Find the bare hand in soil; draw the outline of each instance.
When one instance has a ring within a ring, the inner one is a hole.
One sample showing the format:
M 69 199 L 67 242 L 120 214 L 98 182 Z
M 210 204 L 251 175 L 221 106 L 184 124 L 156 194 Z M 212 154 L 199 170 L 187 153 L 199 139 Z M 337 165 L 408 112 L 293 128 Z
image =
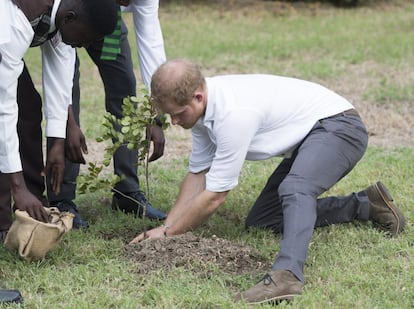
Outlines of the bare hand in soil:
M 144 240 L 162 238 L 166 237 L 164 234 L 164 227 L 162 226 L 160 226 L 156 228 L 150 230 L 145 233 L 142 233 L 137 236 L 132 240 L 129 243 L 129 245 L 140 242 Z

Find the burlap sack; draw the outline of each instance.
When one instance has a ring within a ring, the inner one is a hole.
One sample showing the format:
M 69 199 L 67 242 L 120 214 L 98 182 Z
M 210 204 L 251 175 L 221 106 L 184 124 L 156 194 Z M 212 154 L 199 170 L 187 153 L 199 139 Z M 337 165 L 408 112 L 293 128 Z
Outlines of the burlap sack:
M 16 217 L 5 239 L 5 246 L 10 249 L 17 250 L 20 256 L 28 260 L 36 260 L 43 259 L 50 250 L 57 245 L 57 244 L 72 227 L 74 214 L 67 212 L 60 212 L 56 207 L 46 208 L 45 209 L 49 214 L 49 223 L 40 222 L 29 216 L 28 212 L 17 210 L 15 211 Z

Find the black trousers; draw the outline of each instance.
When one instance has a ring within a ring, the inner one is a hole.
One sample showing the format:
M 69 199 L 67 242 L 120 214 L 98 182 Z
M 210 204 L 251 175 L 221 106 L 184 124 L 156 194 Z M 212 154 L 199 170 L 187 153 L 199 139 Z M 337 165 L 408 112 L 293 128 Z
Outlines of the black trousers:
M 136 95 L 136 81 L 133 69 L 130 47 L 127 39 L 128 31 L 124 23 L 121 24 L 121 52 L 115 60 L 100 60 L 103 41 L 98 41 L 90 45 L 86 50 L 90 57 L 97 66 L 104 85 L 105 93 L 105 107 L 107 111 L 119 118 L 122 116 L 122 105 L 124 97 Z M 122 147 L 113 155 L 114 167 L 114 173 L 125 178 L 115 185 L 116 189 L 122 192 L 134 192 L 139 190 L 139 182 L 137 172 L 138 152 L 135 150 L 130 151 L 126 147 Z M 55 203 L 62 200 L 73 200 L 76 196 L 76 178 L 79 173 L 79 165 L 66 160 L 66 164 L 63 183 L 61 189 L 61 193 L 57 196 L 52 192 L 49 178 L 47 181 L 49 203 Z M 72 106 L 79 125 L 80 100 L 79 69 L 79 58 L 76 64 L 73 89 L 73 101 Z M 97 122 L 101 121 L 103 116 L 98 116 Z
M 43 195 L 45 188 L 44 178 L 40 174 L 44 166 L 42 144 L 42 130 L 41 126 L 42 118 L 42 103 L 41 96 L 35 88 L 32 79 L 25 65 L 19 78 L 17 92 L 17 101 L 19 110 L 17 127 L 24 179 L 29 190 L 46 205 L 46 201 Z M 11 193 L 5 175 L 0 173 L 0 231 L 8 230 L 12 222 Z

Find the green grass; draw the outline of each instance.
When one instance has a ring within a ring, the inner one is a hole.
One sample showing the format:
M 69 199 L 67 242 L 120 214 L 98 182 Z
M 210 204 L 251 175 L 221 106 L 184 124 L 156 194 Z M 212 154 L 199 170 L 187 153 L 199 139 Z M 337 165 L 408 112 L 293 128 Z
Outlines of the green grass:
M 113 214 L 100 198 L 108 192 L 100 192 L 94 195 L 78 197 L 78 202 L 85 217 L 92 224 L 88 232 L 73 231 L 67 235 L 60 245 L 50 253 L 43 262 L 25 262 L 4 248 L 0 249 L 0 277 L 3 286 L 20 288 L 26 300 L 26 308 L 235 308 L 232 299 L 236 292 L 248 288 L 258 280 L 263 274 L 231 276 L 213 269 L 213 275 L 208 278 L 177 268 L 170 272 L 164 270 L 145 276 L 134 273 L 134 269 L 141 266 L 128 260 L 123 253 L 124 241 L 143 229 L 143 224 L 141 220 L 122 214 Z M 330 190 L 329 194 L 345 194 L 363 189 L 378 178 L 385 182 L 405 215 L 408 222 L 405 233 L 394 239 L 390 239 L 377 230 L 369 223 L 358 223 L 322 228 L 315 231 L 310 248 L 305 270 L 307 283 L 303 295 L 294 301 L 294 308 L 411 308 L 414 300 L 413 259 L 413 227 L 414 213 L 411 208 L 414 185 L 407 180 L 407 170 L 414 170 L 414 153 L 412 149 L 404 148 L 385 150 L 373 148 L 347 177 Z M 263 231 L 246 232 L 243 228 L 243 219 L 260 190 L 260 185 L 273 170 L 278 161 L 274 159 L 263 164 L 247 163 L 243 170 L 244 179 L 230 195 L 228 201 L 211 219 L 208 224 L 196 231 L 206 237 L 213 234 L 223 238 L 239 241 L 258 249 L 263 257 L 268 257 L 270 262 L 278 250 L 280 237 L 274 237 L 271 233 Z M 160 166 L 152 172 L 151 180 L 157 193 L 151 200 L 166 211 L 176 192 L 175 184 L 180 181 L 182 174 L 186 166 L 186 161 L 178 160 L 170 163 L 175 169 Z M 291 306 L 282 303 L 281 308 Z M 245 308 L 239 304 L 237 308 Z
M 324 6 L 312 11 L 300 9 L 279 10 L 272 6 L 265 10 L 228 10 L 212 5 L 180 3 L 161 4 L 160 14 L 168 57 L 188 57 L 201 63 L 204 69 L 211 74 L 231 72 L 264 72 L 295 76 L 313 80 L 342 79 L 352 67 L 362 66 L 369 61 L 376 69 L 361 78 L 367 79 L 379 73 L 384 74 L 383 84 L 367 83 L 366 100 L 398 109 L 401 104 L 408 105 L 413 101 L 412 77 L 396 81 L 388 72 L 409 72 L 414 62 L 412 27 L 414 18 L 414 1 L 399 1 L 397 5 L 366 6 L 353 10 L 334 9 Z M 0 248 L 0 283 L 1 287 L 21 289 L 25 301 L 25 308 L 248 308 L 233 303 L 234 294 L 255 284 L 263 274 L 234 276 L 212 269 L 213 275 L 207 278 L 179 268 L 169 271 L 164 270 L 148 275 L 140 275 L 134 271 L 139 265 L 127 259 L 124 253 L 124 244 L 143 229 L 143 221 L 124 214 L 111 212 L 108 205 L 109 191 L 103 190 L 93 194 L 78 196 L 77 201 L 81 212 L 91 225 L 87 232 L 71 231 L 43 262 L 26 262 L 4 248 Z M 361 190 L 377 180 L 382 180 L 390 190 L 407 219 L 406 231 L 396 239 L 390 239 L 378 231 L 369 223 L 359 223 L 326 227 L 315 231 L 305 267 L 306 284 L 303 295 L 290 304 L 282 303 L 279 308 L 414 308 L 413 195 L 414 152 L 412 148 L 404 147 L 386 149 L 370 147 L 364 157 L 354 170 L 326 194 L 342 195 Z M 244 166 L 239 186 L 230 193 L 226 203 L 197 233 L 207 237 L 212 235 L 241 242 L 258 249 L 262 256 L 272 261 L 278 250 L 280 237 L 265 231 L 246 232 L 243 227 L 244 217 L 279 159 L 262 162 L 249 162 Z M 99 123 L 104 109 L 102 85 L 96 68 L 84 51 L 80 50 L 81 63 L 82 109 L 81 119 L 84 130 L 89 138 L 95 138 L 101 131 Z M 186 157 L 167 161 L 161 160 L 152 164 L 150 175 L 150 194 L 152 203 L 167 212 L 175 198 L 187 165 Z M 39 49 L 31 49 L 26 58 L 36 84 L 41 85 Z M 131 36 L 136 72 L 139 76 L 133 36 Z
M 365 7 L 355 10 L 336 10 L 321 8 L 315 11 L 294 11 L 282 16 L 279 6 L 269 7 L 267 11 L 247 9 L 240 13 L 229 10 L 217 10 L 215 6 L 201 9 L 195 5 L 189 7 L 194 10 L 190 16 L 180 7 L 169 6 L 170 14 L 162 20 L 169 25 L 164 32 L 166 40 L 167 52 L 170 57 L 188 56 L 215 70 L 235 70 L 249 72 L 257 70 L 263 72 L 264 68 L 269 73 L 299 75 L 304 78 L 327 77 L 340 74 L 347 65 L 360 63 L 367 60 L 394 65 L 402 65 L 407 61 L 412 63 L 414 56 L 412 52 L 413 37 L 408 35 L 412 25 L 412 18 L 405 11 L 414 8 L 411 1 L 402 7 L 375 9 L 371 7 Z
M 395 81 L 392 77 L 383 77 L 378 85 L 371 88 L 365 93 L 365 97 L 369 99 L 370 97 L 374 99 L 379 105 L 386 106 L 394 105 L 395 102 L 399 102 L 403 105 L 413 105 L 414 92 L 414 88 L 410 80 L 399 80 Z

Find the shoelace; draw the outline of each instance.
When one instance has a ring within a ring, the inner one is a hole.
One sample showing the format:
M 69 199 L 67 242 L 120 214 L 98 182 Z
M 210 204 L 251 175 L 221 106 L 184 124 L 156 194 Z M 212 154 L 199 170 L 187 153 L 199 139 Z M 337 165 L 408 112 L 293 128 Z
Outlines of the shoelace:
M 149 204 L 150 203 L 146 200 L 145 196 L 142 195 L 142 198 L 139 200 L 131 196 L 113 188 L 112 191 L 116 193 L 120 196 L 126 199 L 128 199 L 134 203 L 137 203 L 138 205 L 138 206 L 142 207 Z M 138 193 L 143 193 L 143 191 L 138 191 Z
M 275 285 L 277 285 L 275 281 L 274 281 L 269 273 L 266 273 L 262 279 L 260 280 L 263 281 L 264 285 L 270 285 L 272 283 Z

